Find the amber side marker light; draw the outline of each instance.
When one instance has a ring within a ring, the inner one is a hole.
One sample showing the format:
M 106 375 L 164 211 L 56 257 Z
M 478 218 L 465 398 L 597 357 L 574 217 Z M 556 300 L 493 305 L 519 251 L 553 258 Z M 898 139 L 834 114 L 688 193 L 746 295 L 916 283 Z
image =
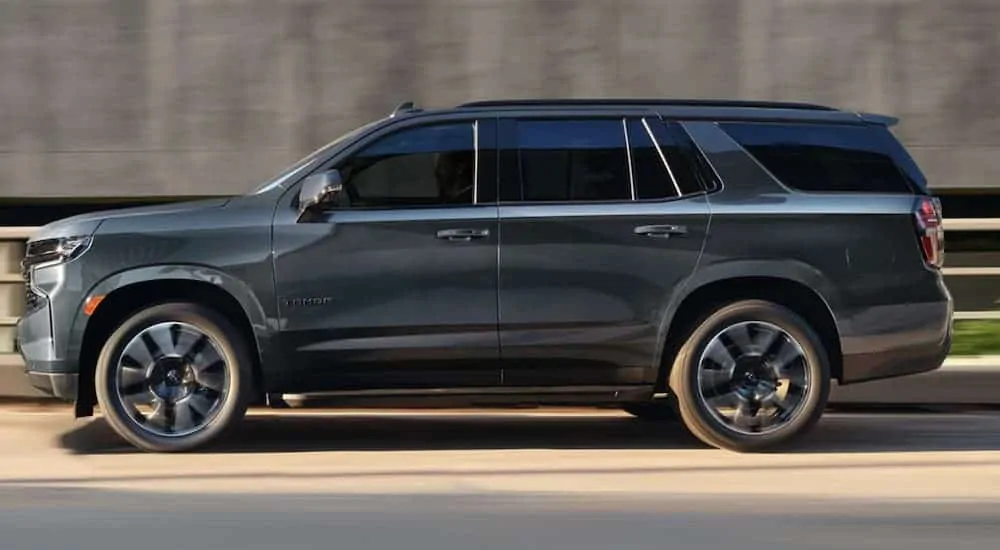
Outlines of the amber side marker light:
M 84 311 L 85 315 L 90 316 L 95 312 L 98 307 L 105 297 L 105 295 L 96 295 L 87 298 L 84 305 Z

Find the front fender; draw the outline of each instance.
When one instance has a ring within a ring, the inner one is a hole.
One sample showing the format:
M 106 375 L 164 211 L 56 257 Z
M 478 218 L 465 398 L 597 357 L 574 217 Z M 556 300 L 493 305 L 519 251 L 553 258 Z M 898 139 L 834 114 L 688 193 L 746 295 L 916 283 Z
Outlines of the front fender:
M 133 285 L 158 281 L 191 281 L 211 284 L 226 293 L 238 302 L 246 315 L 254 332 L 257 348 L 262 355 L 265 351 L 271 332 L 264 306 L 249 285 L 239 279 L 217 269 L 199 265 L 176 264 L 148 266 L 126 270 L 107 277 L 92 286 L 77 309 L 68 341 L 68 352 L 70 357 L 80 357 L 84 337 L 90 318 L 83 310 L 88 298 L 95 296 L 108 296 L 115 292 Z

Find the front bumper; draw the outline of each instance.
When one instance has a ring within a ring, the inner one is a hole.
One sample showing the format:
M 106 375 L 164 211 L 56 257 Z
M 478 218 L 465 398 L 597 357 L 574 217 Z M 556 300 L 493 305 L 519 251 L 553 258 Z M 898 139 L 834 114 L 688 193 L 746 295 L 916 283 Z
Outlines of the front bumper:
M 66 401 L 75 401 L 77 394 L 78 374 L 74 373 L 50 373 L 27 371 L 29 382 L 34 388 L 56 398 Z
M 24 362 L 26 375 L 30 384 L 41 392 L 66 401 L 76 400 L 78 378 L 77 365 L 66 360 L 57 347 L 52 328 L 50 303 L 44 298 L 36 307 L 31 308 L 19 319 L 16 332 L 15 347 Z

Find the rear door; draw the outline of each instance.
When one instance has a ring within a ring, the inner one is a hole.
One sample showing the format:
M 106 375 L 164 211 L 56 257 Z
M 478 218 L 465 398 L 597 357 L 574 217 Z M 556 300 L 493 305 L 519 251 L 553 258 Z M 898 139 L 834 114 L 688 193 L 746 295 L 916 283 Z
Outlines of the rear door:
M 654 382 L 663 312 L 675 289 L 691 275 L 698 262 L 709 221 L 709 207 L 702 185 L 691 168 L 685 147 L 694 147 L 681 128 L 665 124 L 655 116 L 600 116 L 580 113 L 561 116 L 523 116 L 500 119 L 500 229 L 499 322 L 503 384 L 513 386 L 627 385 Z

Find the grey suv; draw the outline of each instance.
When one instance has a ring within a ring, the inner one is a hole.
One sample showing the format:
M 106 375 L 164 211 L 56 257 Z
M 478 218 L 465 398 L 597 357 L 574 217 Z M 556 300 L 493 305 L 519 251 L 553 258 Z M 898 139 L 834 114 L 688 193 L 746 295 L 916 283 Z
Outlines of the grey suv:
M 245 196 L 80 215 L 47 225 L 28 243 L 23 269 L 27 284 L 27 311 L 18 325 L 18 343 L 33 385 L 75 404 L 77 417 L 90 416 L 98 403 L 112 428 L 145 451 L 184 451 L 215 441 L 242 418 L 251 403 L 287 406 L 293 399 L 340 405 L 613 405 L 647 420 L 678 415 L 692 433 L 710 445 L 744 452 L 774 447 L 806 432 L 822 414 L 831 386 L 938 369 L 949 350 L 953 305 L 941 273 L 943 242 L 940 208 L 918 167 L 889 130 L 894 118 L 797 103 L 675 100 L 526 100 L 477 102 L 440 110 L 422 110 L 405 103 L 389 116 L 343 135 Z

